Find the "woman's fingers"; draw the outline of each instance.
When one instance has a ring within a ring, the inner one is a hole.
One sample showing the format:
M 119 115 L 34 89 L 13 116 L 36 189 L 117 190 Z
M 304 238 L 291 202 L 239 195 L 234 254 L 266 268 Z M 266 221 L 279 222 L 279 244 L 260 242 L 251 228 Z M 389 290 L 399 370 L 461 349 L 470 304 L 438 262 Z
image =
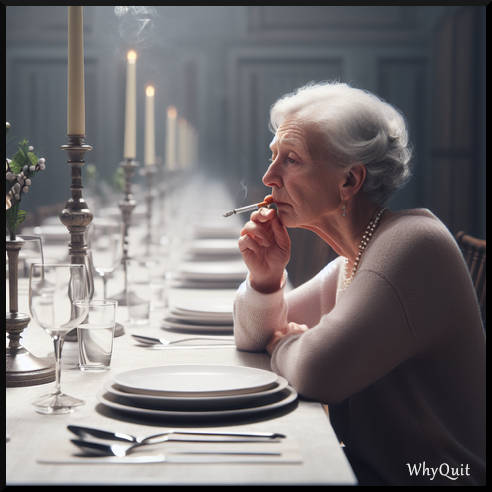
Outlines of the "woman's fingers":
M 289 235 L 286 228 L 280 221 L 277 215 L 271 222 L 272 226 L 272 230 L 275 241 L 280 248 L 285 251 L 289 251 L 291 242 Z
M 259 223 L 250 221 L 245 224 L 239 235 L 242 236 L 247 235 L 253 238 L 261 245 L 265 247 L 268 247 L 272 246 L 274 237 L 269 227 Z
M 276 211 L 274 209 L 270 209 L 263 207 L 262 206 L 259 210 L 252 213 L 250 219 L 251 220 L 255 222 L 263 223 L 271 221 L 276 215 Z
M 246 234 L 241 236 L 238 242 L 239 249 L 241 253 L 245 253 L 248 249 L 249 250 L 253 252 L 257 255 L 259 255 L 261 251 L 262 246 L 261 246 L 252 238 L 248 235 Z
M 294 322 L 289 322 L 288 324 L 286 333 L 291 334 L 303 333 L 309 329 L 307 325 L 303 324 L 298 324 Z

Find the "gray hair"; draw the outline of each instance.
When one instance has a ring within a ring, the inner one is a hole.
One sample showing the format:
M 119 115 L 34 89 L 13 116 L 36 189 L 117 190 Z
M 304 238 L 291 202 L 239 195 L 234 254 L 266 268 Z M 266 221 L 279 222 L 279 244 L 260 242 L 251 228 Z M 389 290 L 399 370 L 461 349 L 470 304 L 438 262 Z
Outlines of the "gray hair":
M 309 130 L 320 134 L 326 148 L 335 159 L 337 164 L 347 168 L 356 163 L 364 164 L 367 171 L 362 190 L 376 203 L 383 205 L 391 196 L 408 181 L 411 175 L 410 166 L 411 152 L 405 118 L 397 109 L 368 91 L 351 87 L 347 83 L 331 82 L 311 83 L 283 96 L 273 104 L 270 113 L 270 128 L 274 133 L 287 117 L 295 117 L 300 119 L 308 126 Z

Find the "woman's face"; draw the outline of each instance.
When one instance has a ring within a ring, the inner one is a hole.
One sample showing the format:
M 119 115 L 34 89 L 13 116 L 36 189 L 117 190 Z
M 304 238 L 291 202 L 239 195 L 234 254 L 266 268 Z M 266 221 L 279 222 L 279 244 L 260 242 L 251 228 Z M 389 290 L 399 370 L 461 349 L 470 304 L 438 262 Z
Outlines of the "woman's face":
M 277 206 L 279 216 L 283 224 L 288 227 L 310 227 L 319 224 L 322 218 L 340 210 L 341 197 L 339 189 L 347 178 L 344 170 L 330 162 L 328 157 L 314 160 L 311 154 L 318 155 L 323 153 L 312 150 L 321 148 L 321 143 L 314 133 L 307 133 L 306 126 L 298 119 L 289 119 L 280 125 L 270 145 L 272 153 L 271 163 L 262 180 L 265 185 L 272 188 L 272 194 Z M 310 144 L 311 153 L 307 145 L 308 140 Z

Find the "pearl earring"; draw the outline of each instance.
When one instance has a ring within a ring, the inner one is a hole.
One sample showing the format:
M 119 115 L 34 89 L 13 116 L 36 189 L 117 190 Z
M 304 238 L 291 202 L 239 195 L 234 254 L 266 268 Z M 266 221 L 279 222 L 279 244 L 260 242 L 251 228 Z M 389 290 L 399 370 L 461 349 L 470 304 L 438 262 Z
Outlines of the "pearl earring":
M 342 216 L 345 217 L 346 215 L 346 207 L 345 203 L 342 207 Z

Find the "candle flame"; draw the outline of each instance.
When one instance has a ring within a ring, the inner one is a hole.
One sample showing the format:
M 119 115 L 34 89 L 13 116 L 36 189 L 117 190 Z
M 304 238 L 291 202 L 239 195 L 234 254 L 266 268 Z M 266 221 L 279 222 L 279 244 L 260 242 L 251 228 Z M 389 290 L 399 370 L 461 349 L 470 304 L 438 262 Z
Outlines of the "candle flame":
M 129 50 L 127 54 L 127 59 L 129 63 L 135 63 L 137 58 L 137 53 L 133 50 Z
M 155 93 L 155 88 L 152 86 L 150 85 L 146 87 L 146 95 L 149 97 L 153 97 Z
M 177 111 L 175 107 L 173 106 L 169 106 L 167 110 L 168 117 L 172 118 L 176 118 L 177 114 Z

